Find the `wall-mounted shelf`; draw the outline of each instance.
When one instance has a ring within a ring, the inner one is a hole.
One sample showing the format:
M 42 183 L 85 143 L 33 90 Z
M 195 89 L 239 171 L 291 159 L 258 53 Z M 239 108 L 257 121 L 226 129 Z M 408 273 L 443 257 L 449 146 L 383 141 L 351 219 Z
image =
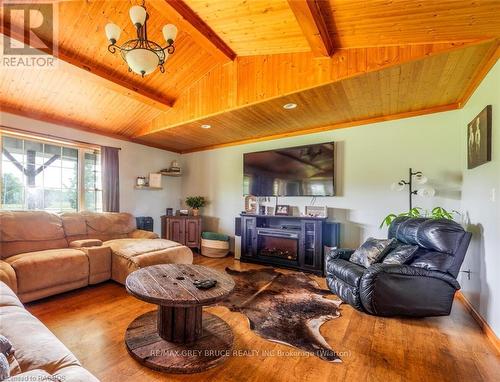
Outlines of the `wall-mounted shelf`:
M 161 190 L 163 189 L 162 187 L 158 187 L 142 186 L 137 186 L 137 184 L 134 188 L 138 190 Z
M 163 171 L 159 173 L 161 174 L 161 175 L 173 177 L 178 177 L 182 175 L 182 173 L 180 172 L 171 172 Z

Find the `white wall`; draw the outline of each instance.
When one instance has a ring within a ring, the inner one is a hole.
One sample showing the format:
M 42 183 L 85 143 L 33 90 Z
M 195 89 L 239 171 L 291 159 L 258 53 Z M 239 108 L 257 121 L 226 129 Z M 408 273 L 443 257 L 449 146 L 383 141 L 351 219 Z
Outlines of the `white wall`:
M 179 160 L 179 155 L 177 154 L 126 141 L 111 138 L 74 129 L 21 117 L 6 113 L 0 113 L 0 124 L 4 126 L 44 134 L 48 134 L 63 138 L 72 139 L 99 145 L 110 146 L 122 148 L 119 155 L 120 163 L 120 209 L 124 212 L 129 212 L 137 216 L 153 216 L 155 232 L 160 233 L 161 225 L 160 216 L 164 214 L 166 207 L 179 208 L 181 189 L 181 178 L 162 177 L 163 190 L 134 190 L 136 176 L 147 176 L 151 172 L 155 172 L 170 165 L 171 161 L 175 159 Z
M 204 210 L 204 214 L 213 217 L 212 227 L 228 234 L 234 234 L 234 219 L 244 207 L 242 192 L 243 153 L 284 147 L 331 141 L 336 141 L 337 197 L 317 198 L 316 205 L 327 205 L 332 217 L 345 223 L 343 227 L 342 246 L 355 247 L 368 236 L 383 237 L 387 232 L 378 228 L 381 221 L 388 213 L 408 211 L 408 192 L 397 193 L 390 190 L 391 183 L 407 177 L 409 167 L 422 171 L 437 190 L 436 197 L 431 200 L 416 196 L 413 204 L 426 208 L 439 205 L 452 209 L 460 208 L 461 164 L 459 148 L 461 137 L 457 111 L 442 113 L 302 136 L 188 154 L 182 157 L 185 174 L 182 185 L 182 196 L 198 194 L 206 196 L 210 203 Z M 280 204 L 296 205 L 301 212 L 311 202 L 311 198 L 296 197 L 292 198 L 280 198 Z
M 469 231 L 473 232 L 473 239 L 463 265 L 462 270 L 472 270 L 470 281 L 465 273 L 459 279 L 466 297 L 486 320 L 498 336 L 500 336 L 500 278 L 498 274 L 500 267 L 500 208 L 498 200 L 500 187 L 500 61 L 493 68 L 487 75 L 464 108 L 460 110 L 461 152 L 463 175 L 462 200 L 461 209 L 467 217 Z M 492 105 L 492 161 L 471 170 L 467 170 L 466 124 L 488 105 Z
M 464 108 L 459 110 L 303 136 L 189 154 L 181 157 L 186 174 L 182 183 L 182 196 L 198 194 L 206 196 L 210 202 L 203 213 L 210 217 L 209 228 L 234 235 L 234 218 L 243 208 L 242 185 L 242 153 L 335 140 L 337 146 L 337 177 L 339 193 L 336 197 L 318 198 L 316 205 L 328 205 L 330 215 L 343 223 L 342 246 L 355 247 L 368 236 L 385 237 L 386 231 L 378 228 L 381 219 L 390 212 L 407 210 L 407 194 L 390 192 L 389 185 L 405 176 L 409 167 L 423 171 L 438 192 L 433 199 L 415 198 L 415 205 L 427 208 L 438 205 L 460 211 L 469 231 L 473 232 L 473 239 L 461 270 L 472 270 L 471 279 L 465 274 L 459 275 L 464 294 L 496 333 L 500 336 L 500 279 L 497 274 L 500 267 L 500 207 L 498 201 L 500 190 L 500 145 L 497 138 L 500 134 L 500 63 L 497 63 L 480 85 Z M 466 125 L 488 104 L 493 105 L 493 147 L 492 162 L 467 171 Z M 281 198 L 279 203 L 297 206 L 302 212 L 304 206 L 310 203 L 310 198 Z M 239 253 L 238 241 L 234 252 Z

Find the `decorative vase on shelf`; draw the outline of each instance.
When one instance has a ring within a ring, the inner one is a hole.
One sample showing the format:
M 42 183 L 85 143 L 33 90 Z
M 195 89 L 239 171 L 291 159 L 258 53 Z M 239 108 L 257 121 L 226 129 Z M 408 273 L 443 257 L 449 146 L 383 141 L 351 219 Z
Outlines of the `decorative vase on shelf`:
M 192 209 L 192 212 L 193 216 L 199 216 L 199 209 Z

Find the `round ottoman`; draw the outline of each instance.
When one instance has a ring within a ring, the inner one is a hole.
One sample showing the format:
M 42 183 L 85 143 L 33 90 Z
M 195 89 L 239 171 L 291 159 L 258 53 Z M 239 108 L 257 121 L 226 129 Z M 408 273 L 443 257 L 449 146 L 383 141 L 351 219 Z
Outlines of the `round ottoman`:
M 223 234 L 212 232 L 203 232 L 201 242 L 201 254 L 207 257 L 220 258 L 226 256 L 229 252 L 229 236 Z

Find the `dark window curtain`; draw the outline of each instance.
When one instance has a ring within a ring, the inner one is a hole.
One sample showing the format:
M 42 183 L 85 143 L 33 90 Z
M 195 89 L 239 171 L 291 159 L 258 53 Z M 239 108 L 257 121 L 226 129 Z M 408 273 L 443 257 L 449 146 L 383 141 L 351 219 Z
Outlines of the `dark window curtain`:
M 102 199 L 103 199 L 103 212 L 119 212 L 119 149 L 118 148 L 101 146 L 102 183 L 103 191 Z

